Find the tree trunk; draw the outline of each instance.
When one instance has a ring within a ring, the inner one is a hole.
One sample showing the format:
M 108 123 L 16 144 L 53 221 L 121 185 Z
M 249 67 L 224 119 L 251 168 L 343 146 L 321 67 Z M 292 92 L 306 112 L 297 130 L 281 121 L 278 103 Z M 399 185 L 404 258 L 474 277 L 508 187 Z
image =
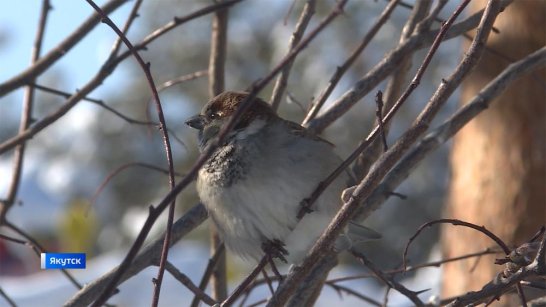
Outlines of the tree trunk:
M 451 159 L 452 177 L 446 212 L 446 216 L 485 226 L 511 246 L 525 243 L 546 221 L 546 70 L 542 69 L 511 84 L 492 106 L 460 131 L 454 139 Z M 512 62 L 546 45 L 546 0 L 515 0 L 497 19 L 495 26 L 500 32 L 491 34 L 488 44 L 491 51 L 485 53 L 479 65 L 463 84 L 461 99 L 463 104 L 467 102 L 492 79 Z M 504 268 L 494 264 L 494 256 L 480 258 L 475 271 L 471 271 L 476 259 L 451 263 L 444 267 L 443 297 L 459 295 L 471 290 L 478 290 Z M 482 250 L 495 245 L 490 239 L 474 231 L 447 226 L 443 230 L 443 247 L 444 257 L 452 257 Z M 477 11 L 485 6 L 485 0 L 471 1 L 472 10 Z

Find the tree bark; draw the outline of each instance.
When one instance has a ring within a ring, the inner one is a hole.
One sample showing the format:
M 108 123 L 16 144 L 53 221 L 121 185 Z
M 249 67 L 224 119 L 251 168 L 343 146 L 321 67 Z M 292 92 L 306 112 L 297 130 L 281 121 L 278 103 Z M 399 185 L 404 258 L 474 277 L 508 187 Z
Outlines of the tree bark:
M 511 84 L 494 103 L 492 107 L 462 129 L 454 139 L 451 159 L 452 177 L 446 212 L 446 216 L 485 226 L 508 244 L 517 245 L 526 242 L 546 221 L 546 70 L 542 69 Z M 491 51 L 485 53 L 479 65 L 463 84 L 461 99 L 462 103 L 468 102 L 488 82 L 512 62 L 525 56 L 546 44 L 546 0 L 516 0 L 497 19 L 495 26 L 501 32 L 491 35 L 488 44 Z M 444 266 L 443 296 L 448 297 L 459 295 L 471 290 L 478 290 L 504 268 L 494 264 L 494 256 L 480 258 L 475 271 L 471 271 L 477 260 L 458 261 Z M 494 245 L 491 240 L 474 231 L 447 226 L 443 230 L 443 254 L 448 258 L 481 250 Z M 477 11 L 485 6 L 485 0 L 471 1 L 472 11 Z

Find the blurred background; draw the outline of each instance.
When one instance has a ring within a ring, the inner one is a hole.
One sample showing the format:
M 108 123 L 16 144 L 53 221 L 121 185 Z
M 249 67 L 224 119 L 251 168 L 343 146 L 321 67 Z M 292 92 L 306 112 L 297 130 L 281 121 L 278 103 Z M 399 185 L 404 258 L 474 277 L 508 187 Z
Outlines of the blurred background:
M 128 167 L 115 176 L 99 191 L 100 187 L 111 174 L 127 163 L 139 162 L 167 168 L 162 138 L 158 130 L 128 122 L 94 103 L 82 100 L 64 117 L 40 133 L 28 144 L 17 205 L 8 212 L 8 219 L 33 236 L 48 250 L 62 252 L 86 252 L 89 269 L 75 273 L 85 284 L 118 264 L 143 224 L 150 204 L 157 204 L 168 191 L 168 178 L 165 174 L 140 167 Z M 253 0 L 243 2 L 230 9 L 226 71 L 226 89 L 243 90 L 257 79 L 266 75 L 286 53 L 289 40 L 304 2 L 287 0 L 277 1 Z M 406 195 L 407 199 L 392 198 L 365 223 L 383 234 L 384 239 L 370 244 L 366 254 L 383 269 L 399 268 L 404 245 L 420 225 L 440 216 L 448 179 L 447 147 L 429 157 L 396 192 Z M 282 117 L 301 123 L 310 101 L 320 93 L 337 67 L 347 58 L 388 3 L 379 1 L 350 1 L 344 13 L 313 41 L 297 59 L 292 70 L 287 89 L 290 98 L 283 100 L 279 111 Z M 58 271 L 40 272 L 39 260 L 29 247 L 0 240 L 0 287 L 24 307 L 52 296 L 51 305 L 58 305 L 73 295 L 75 290 Z M 141 55 L 149 63 L 157 86 L 180 76 L 207 69 L 210 43 L 211 14 L 180 26 L 152 43 Z M 183 175 L 197 157 L 196 133 L 183 124 L 186 119 L 197 112 L 208 101 L 207 77 L 203 76 L 166 89 L 160 95 L 171 139 L 176 171 Z M 37 79 L 38 84 L 72 93 L 85 84 L 100 68 L 106 59 L 116 36 L 108 26 L 101 24 L 50 69 Z M 29 62 L 41 1 L 13 1 L 9 10 L 0 10 L 0 80 L 5 81 L 26 68 Z M 146 120 L 147 107 L 155 122 L 155 108 L 150 102 L 151 94 L 143 73 L 133 58 L 129 58 L 96 90 L 87 96 L 99 100 L 130 118 Z M 442 44 L 422 82 L 396 118 L 388 138 L 390 145 L 408 127 L 444 76 L 452 70 L 460 57 L 461 39 L 454 39 Z M 343 78 L 331 96 L 331 100 L 337 98 L 384 57 L 385 52 L 397 44 L 402 28 L 410 13 L 409 9 L 399 5 L 390 19 Z M 334 143 L 340 156 L 345 158 L 369 132 L 375 118 L 374 91 L 326 130 L 323 136 Z M 131 41 L 138 42 L 154 30 L 172 20 L 174 16 L 184 16 L 213 2 L 209 1 L 164 1 L 145 1 L 128 35 Z M 42 48 L 46 53 L 77 28 L 94 10 L 84 1 L 53 1 Z M 197 283 L 208 260 L 208 221 L 176 245 L 169 258 Z M 122 305 L 149 304 L 156 268 L 149 268 L 123 285 L 113 302 Z M 16 134 L 21 114 L 23 91 L 18 90 L 0 98 L 0 143 Z M 413 264 L 438 257 L 437 230 L 431 228 L 419 238 L 410 255 Z M 34 116 L 39 119 L 56 110 L 66 99 L 57 95 L 37 91 Z M 167 274 L 160 302 L 170 305 L 190 296 L 188 292 Z M 12 171 L 12 152 L 0 156 L 0 199 L 7 193 Z M 251 266 L 228 253 L 228 278 L 235 285 L 247 273 Z M 178 217 L 198 202 L 193 184 L 178 196 L 176 209 Z M 331 274 L 339 276 L 354 275 L 365 271 L 350 257 L 343 255 L 341 266 Z M 308 29 L 314 28 L 333 6 L 335 1 L 318 1 L 316 12 Z M 119 27 L 124 24 L 132 6 L 130 1 L 110 15 Z M 455 109 L 458 93 L 436 119 L 440 122 Z M 319 301 L 324 306 L 339 300 L 335 292 L 328 290 Z M 149 238 L 155 238 L 164 231 L 166 216 L 165 212 Z M 427 282 L 438 280 L 438 269 L 427 270 Z M 456 3 L 450 2 L 439 15 L 446 19 Z M 414 66 L 425 56 L 423 50 L 414 57 Z M 259 95 L 267 100 L 271 94 L 270 86 Z M 356 302 L 345 296 L 340 302 L 348 306 Z M 379 289 L 369 279 L 365 284 L 371 289 Z M 384 292 L 369 290 L 381 299 Z M 420 281 L 419 286 L 437 287 Z M 362 281 L 354 281 L 355 285 L 362 287 Z

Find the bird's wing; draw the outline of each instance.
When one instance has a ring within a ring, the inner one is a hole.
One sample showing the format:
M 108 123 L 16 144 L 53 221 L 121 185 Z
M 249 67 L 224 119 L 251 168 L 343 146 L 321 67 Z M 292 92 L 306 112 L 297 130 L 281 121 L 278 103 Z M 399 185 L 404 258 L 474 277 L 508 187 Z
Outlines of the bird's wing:
M 289 127 L 292 134 L 295 135 L 316 140 L 321 141 L 328 144 L 333 147 L 335 147 L 336 146 L 332 143 L 310 132 L 309 131 L 309 130 L 302 126 L 294 122 L 286 120 L 284 120 L 284 124 L 288 126 Z

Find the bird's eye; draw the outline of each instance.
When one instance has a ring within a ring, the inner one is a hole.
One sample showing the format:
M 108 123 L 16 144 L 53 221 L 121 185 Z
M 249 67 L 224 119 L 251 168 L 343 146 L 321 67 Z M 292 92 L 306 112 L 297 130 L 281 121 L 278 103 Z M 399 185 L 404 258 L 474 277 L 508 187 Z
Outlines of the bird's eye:
M 209 119 L 213 120 L 219 118 L 220 116 L 221 115 L 217 112 L 212 112 L 208 114 Z

